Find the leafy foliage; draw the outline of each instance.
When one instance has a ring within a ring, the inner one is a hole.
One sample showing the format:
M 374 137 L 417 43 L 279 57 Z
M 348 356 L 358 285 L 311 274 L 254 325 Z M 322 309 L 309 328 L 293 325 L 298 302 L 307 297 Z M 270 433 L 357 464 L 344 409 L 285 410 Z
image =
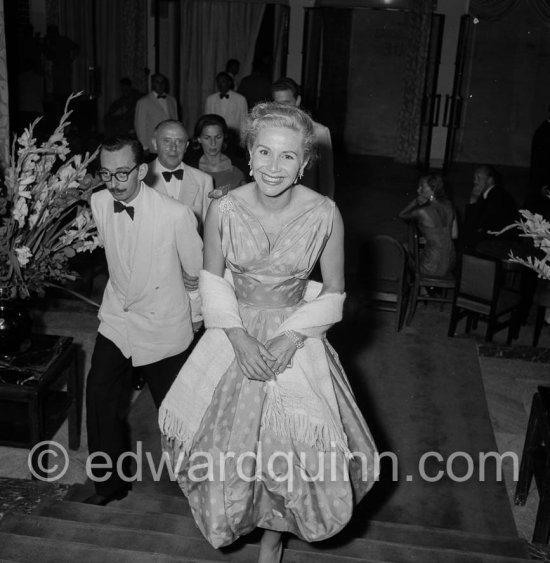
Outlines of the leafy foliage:
M 96 184 L 86 170 L 98 153 L 70 156 L 70 148 L 65 133 L 71 112 L 68 108 L 71 101 L 81 94 L 72 94 L 67 100 L 64 114 L 50 138 L 38 146 L 33 130 L 41 118 L 37 119 L 13 142 L 10 159 L 0 197 L 0 285 L 11 288 L 12 297 L 27 298 L 33 291 L 41 296 L 49 283 L 63 283 L 76 278 L 76 273 L 69 270 L 69 259 L 79 252 L 92 251 L 100 244 L 88 201 Z

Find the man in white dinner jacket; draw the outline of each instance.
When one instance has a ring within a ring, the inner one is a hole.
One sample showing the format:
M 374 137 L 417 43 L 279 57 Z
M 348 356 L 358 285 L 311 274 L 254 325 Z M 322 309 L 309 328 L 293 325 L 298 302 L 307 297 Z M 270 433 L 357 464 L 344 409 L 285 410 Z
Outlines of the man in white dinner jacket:
M 248 113 L 248 104 L 245 97 L 234 90 L 234 82 L 232 77 L 229 73 L 221 71 L 216 75 L 216 83 L 218 91 L 208 96 L 205 102 L 204 114 L 217 114 L 224 118 L 229 129 L 228 146 L 229 153 L 239 152 L 241 132 L 245 124 Z
M 200 325 L 200 303 L 197 290 L 188 292 L 184 284 L 184 272 L 191 276 L 197 276 L 202 265 L 202 242 L 197 231 L 197 221 L 190 208 L 146 186 L 142 181 L 147 172 L 147 165 L 142 162 L 142 147 L 136 139 L 116 139 L 101 146 L 99 175 L 107 189 L 94 193 L 91 199 L 92 211 L 107 258 L 109 276 L 99 313 L 100 324 L 92 357 L 86 392 L 88 442 L 90 455 L 99 452 L 96 464 L 104 463 L 106 454 L 113 469 L 92 469 L 96 492 L 84 502 L 103 505 L 127 495 L 128 485 L 116 469 L 118 459 L 129 448 L 129 435 L 126 416 L 131 389 L 131 376 L 134 369 L 147 382 L 157 409 L 186 358 L 186 350 L 192 341 L 194 332 Z
M 213 180 L 210 175 L 183 163 L 183 158 L 189 142 L 189 136 L 181 122 L 174 120 L 165 120 L 157 125 L 152 140 L 152 145 L 157 154 L 157 158 L 149 164 L 149 169 L 144 181 L 149 186 L 183 203 L 191 208 L 195 214 L 201 227 L 205 219 L 210 200 L 208 196 L 213 189 Z
M 157 73 L 152 75 L 151 80 L 151 90 L 149 93 L 138 100 L 135 111 L 134 124 L 137 136 L 147 154 L 154 153 L 154 149 L 152 145 L 152 139 L 154 130 L 158 123 L 167 119 L 178 119 L 178 108 L 176 99 L 167 92 L 167 80 L 164 75 Z

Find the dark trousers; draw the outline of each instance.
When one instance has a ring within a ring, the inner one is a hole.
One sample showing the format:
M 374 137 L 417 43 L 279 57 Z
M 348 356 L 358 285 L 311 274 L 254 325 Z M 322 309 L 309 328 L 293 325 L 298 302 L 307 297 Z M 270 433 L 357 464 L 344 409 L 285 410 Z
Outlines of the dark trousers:
M 92 472 L 96 491 L 100 496 L 109 496 L 121 488 L 129 488 L 129 483 L 125 482 L 117 473 L 116 466 L 120 455 L 131 450 L 130 433 L 127 419 L 132 393 L 132 370 L 138 371 L 148 385 L 157 410 L 190 352 L 186 351 L 179 354 L 148 365 L 132 367 L 131 358 L 126 358 L 114 343 L 99 333 L 96 339 L 86 386 L 87 431 L 89 455 L 102 451 L 111 461 L 111 467 L 107 469 L 94 468 Z M 100 464 L 106 463 L 104 456 L 97 456 L 95 463 Z M 102 479 L 110 472 L 110 476 L 106 480 Z

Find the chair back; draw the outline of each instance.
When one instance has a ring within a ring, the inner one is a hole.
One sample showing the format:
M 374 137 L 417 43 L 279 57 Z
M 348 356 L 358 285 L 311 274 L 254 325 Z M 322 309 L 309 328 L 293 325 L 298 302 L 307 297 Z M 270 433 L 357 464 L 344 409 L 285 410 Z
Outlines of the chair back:
M 534 303 L 538 305 L 546 308 L 550 308 L 550 282 L 547 280 L 539 278 L 537 281 L 536 290 L 533 299 Z
M 487 257 L 468 253 L 464 253 L 462 256 L 458 290 L 458 294 L 462 295 L 466 295 L 471 298 L 476 298 L 482 301 L 491 302 L 498 287 L 498 275 L 500 270 L 498 261 Z
M 473 252 L 467 251 L 462 254 L 460 261 L 460 273 L 449 325 L 448 336 L 454 336 L 459 319 L 467 317 L 466 330 L 467 334 L 480 317 L 487 325 L 485 340 L 490 342 L 494 334 L 503 328 L 508 327 L 507 343 L 509 344 L 518 336 L 521 323 L 521 315 L 524 298 L 521 293 L 505 287 L 504 269 L 500 260 Z
M 398 332 L 401 328 L 407 307 L 409 289 L 407 271 L 407 256 L 404 246 L 393 237 L 386 235 L 378 235 L 369 240 L 361 249 L 360 260 L 358 271 L 358 279 L 361 285 L 361 290 L 364 297 L 363 302 L 372 308 L 395 312 L 395 327 Z
M 362 249 L 358 271 L 360 280 L 365 284 L 367 289 L 376 289 L 381 283 L 394 284 L 397 286 L 401 283 L 404 277 L 406 262 L 406 253 L 402 244 L 398 242 L 395 238 L 387 235 L 377 235 L 371 239 L 364 245 Z

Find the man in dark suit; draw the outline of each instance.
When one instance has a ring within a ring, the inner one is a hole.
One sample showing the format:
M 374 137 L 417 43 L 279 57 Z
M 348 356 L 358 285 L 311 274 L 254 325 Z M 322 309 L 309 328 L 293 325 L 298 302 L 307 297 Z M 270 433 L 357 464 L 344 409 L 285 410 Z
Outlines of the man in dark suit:
M 499 184 L 497 171 L 491 166 L 487 165 L 479 165 L 474 172 L 474 186 L 471 193 L 469 203 L 466 208 L 462 239 L 463 247 L 473 249 L 478 248 L 480 244 L 490 241 L 517 241 L 517 229 L 512 229 L 496 237 L 493 233 L 498 232 L 518 219 L 518 212 L 516 204 L 511 195 L 503 188 Z

